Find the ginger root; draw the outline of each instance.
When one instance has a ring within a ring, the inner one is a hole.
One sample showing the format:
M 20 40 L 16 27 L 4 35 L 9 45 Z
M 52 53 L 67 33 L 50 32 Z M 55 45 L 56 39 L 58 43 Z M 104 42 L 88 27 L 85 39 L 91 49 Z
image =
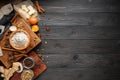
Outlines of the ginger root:
M 12 77 L 14 73 L 15 72 L 19 70 L 19 65 L 20 67 L 19 62 L 14 62 L 12 67 L 8 69 L 3 67 L 4 66 L 0 66 L 0 72 L 2 73 L 1 76 L 2 77 L 4 77 L 4 80 L 9 80 L 11 76 Z

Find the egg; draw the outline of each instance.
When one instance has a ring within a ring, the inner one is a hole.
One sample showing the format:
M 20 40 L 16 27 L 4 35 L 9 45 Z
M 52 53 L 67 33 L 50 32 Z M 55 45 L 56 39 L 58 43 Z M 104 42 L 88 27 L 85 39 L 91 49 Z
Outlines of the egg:
M 30 19 L 29 17 L 29 23 L 32 25 L 34 25 L 38 23 L 38 19 L 36 18 L 31 17 Z

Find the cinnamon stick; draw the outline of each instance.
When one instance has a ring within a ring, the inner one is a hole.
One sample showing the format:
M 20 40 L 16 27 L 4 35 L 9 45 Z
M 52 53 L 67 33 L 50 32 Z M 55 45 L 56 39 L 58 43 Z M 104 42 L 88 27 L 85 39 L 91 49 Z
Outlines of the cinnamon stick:
M 43 13 L 39 8 L 35 5 L 36 8 L 39 13 Z
M 35 4 L 37 8 L 38 12 L 42 13 L 46 11 L 40 6 L 40 5 L 38 1 L 39 0 L 36 0 L 35 3 Z
M 11 20 L 11 22 L 13 22 L 19 14 L 17 13 L 16 12 L 14 16 Z

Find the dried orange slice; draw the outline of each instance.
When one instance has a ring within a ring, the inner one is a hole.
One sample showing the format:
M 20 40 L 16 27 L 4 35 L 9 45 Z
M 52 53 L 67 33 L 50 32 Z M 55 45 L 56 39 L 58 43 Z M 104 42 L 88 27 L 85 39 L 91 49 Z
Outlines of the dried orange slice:
M 39 26 L 37 25 L 33 25 L 32 28 L 33 33 L 34 32 L 38 32 L 39 30 Z

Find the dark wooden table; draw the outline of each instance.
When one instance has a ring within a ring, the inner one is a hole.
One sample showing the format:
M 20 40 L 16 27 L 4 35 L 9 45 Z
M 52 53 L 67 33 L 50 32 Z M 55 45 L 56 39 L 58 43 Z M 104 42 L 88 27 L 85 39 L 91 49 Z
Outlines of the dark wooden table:
M 42 34 L 42 45 L 38 46 L 37 45 L 36 51 L 42 53 L 44 60 L 45 63 L 47 64 L 48 68 L 44 73 L 37 78 L 37 80 L 120 80 L 120 0 L 40 0 L 41 4 L 41 5 L 45 10 L 46 8 L 46 13 L 42 15 L 40 23 L 39 21 L 41 36 Z M 48 32 L 45 30 L 46 26 L 50 27 L 50 31 Z
M 39 24 L 41 25 L 40 27 L 43 41 L 42 48 L 41 52 L 42 52 L 44 58 L 44 62 L 46 62 L 48 67 L 47 71 L 46 71 L 36 80 L 120 80 L 120 0 L 40 0 L 41 4 L 41 5 L 45 10 L 46 8 L 46 13 L 42 15 L 42 19 Z M 51 30 L 49 32 L 45 31 L 45 26 L 49 26 Z M 45 41 L 47 41 L 47 44 L 45 44 Z

